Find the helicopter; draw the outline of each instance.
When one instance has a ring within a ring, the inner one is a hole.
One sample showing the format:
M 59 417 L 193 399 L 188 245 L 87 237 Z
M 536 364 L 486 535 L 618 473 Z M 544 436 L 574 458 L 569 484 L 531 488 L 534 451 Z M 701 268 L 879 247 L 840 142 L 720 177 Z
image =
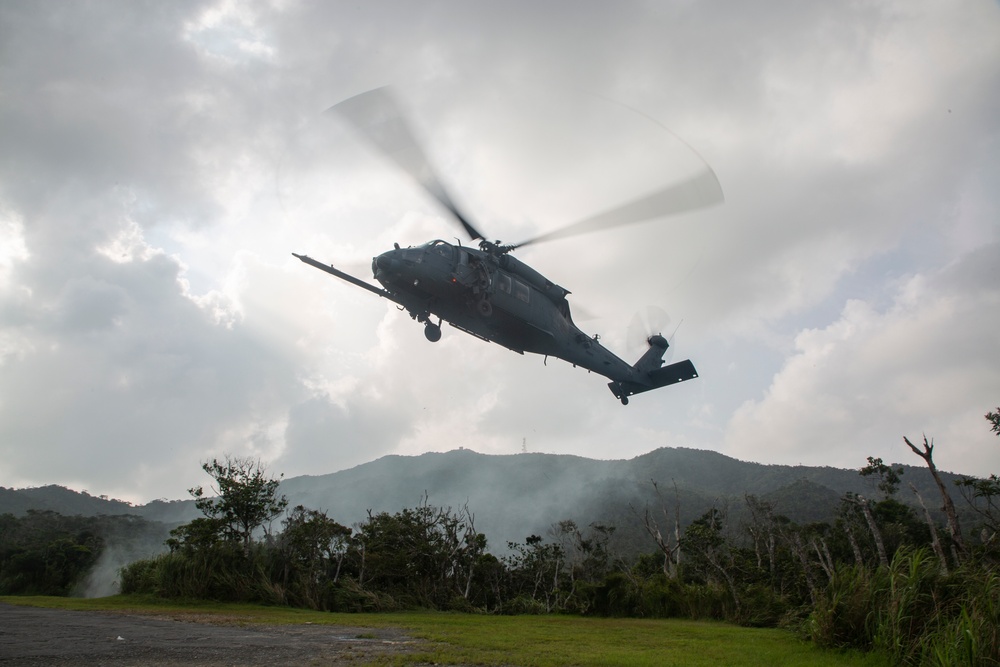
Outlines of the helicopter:
M 407 174 L 438 202 L 478 247 L 436 239 L 417 246 L 402 247 L 398 244 L 372 259 L 371 270 L 380 287 L 303 254 L 291 253 L 303 262 L 396 304 L 424 327 L 424 335 L 430 343 L 441 340 L 443 323 L 488 342 L 496 343 L 522 355 L 527 352 L 560 359 L 608 378 L 611 393 L 626 406 L 630 396 L 697 378 L 699 374 L 690 359 L 663 366 L 669 342 L 660 332 L 647 337 L 648 350 L 633 364 L 629 364 L 602 345 L 598 335 L 587 335 L 574 323 L 567 298 L 570 292 L 511 254 L 516 250 L 531 244 L 559 239 L 700 208 L 723 201 L 721 188 L 714 173 L 707 166 L 696 176 L 624 205 L 510 246 L 488 239 L 453 203 L 406 121 L 399 105 L 388 88 L 376 88 L 338 103 L 325 112 L 339 117 Z

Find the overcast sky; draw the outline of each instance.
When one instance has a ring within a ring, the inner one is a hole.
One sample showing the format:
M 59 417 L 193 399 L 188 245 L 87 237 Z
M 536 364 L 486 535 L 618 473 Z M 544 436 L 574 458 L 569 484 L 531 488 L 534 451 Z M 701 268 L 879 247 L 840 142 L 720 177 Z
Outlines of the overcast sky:
M 339 471 L 383 456 L 465 448 L 496 455 L 530 451 L 625 459 L 666 445 L 701 448 L 756 462 L 861 467 L 867 456 L 920 465 L 901 438 L 933 437 L 940 468 L 975 475 L 1000 472 L 1000 443 L 982 416 L 1000 403 L 1000 10 L 995 1 L 769 2 L 24 2 L 0 0 L 0 485 L 18 487 L 56 483 L 137 502 L 187 497 L 187 488 L 207 482 L 199 463 L 225 454 L 257 456 L 285 477 Z M 569 290 L 579 325 L 631 363 L 643 352 L 644 326 L 674 335 L 673 360 L 692 358 L 702 377 L 618 403 L 601 378 L 559 361 L 519 355 L 447 327 L 435 345 L 405 313 L 290 256 L 301 252 L 369 278 L 371 257 L 393 246 L 460 237 L 460 230 L 401 173 L 323 111 L 346 97 L 390 83 L 457 203 L 489 236 L 512 243 L 641 196 L 708 163 L 725 190 L 725 204 L 630 227 L 526 248 L 517 256 Z

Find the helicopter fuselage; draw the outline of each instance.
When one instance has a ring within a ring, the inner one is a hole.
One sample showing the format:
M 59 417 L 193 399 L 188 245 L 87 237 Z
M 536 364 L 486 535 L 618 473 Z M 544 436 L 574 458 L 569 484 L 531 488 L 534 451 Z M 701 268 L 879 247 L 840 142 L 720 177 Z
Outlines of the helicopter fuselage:
M 440 340 L 442 321 L 484 340 L 494 342 L 521 354 L 527 352 L 559 358 L 609 378 L 611 391 L 626 404 L 630 395 L 697 377 L 697 373 L 689 360 L 661 368 L 668 343 L 660 334 L 648 338 L 649 349 L 636 364 L 630 365 L 603 346 L 598 337 L 586 334 L 573 322 L 567 297 L 569 291 L 547 279 L 534 269 L 507 253 L 496 251 L 496 245 L 486 244 L 483 250 L 435 240 L 419 246 L 393 249 L 373 258 L 371 271 L 383 290 L 306 256 L 294 255 L 303 261 L 396 303 L 425 327 L 425 335 L 430 342 Z
M 436 239 L 422 246 L 394 249 L 374 258 L 372 266 L 375 279 L 420 322 L 430 322 L 430 317 L 435 316 L 462 330 L 520 353 L 529 352 L 556 357 L 614 379 L 629 379 L 632 367 L 599 344 L 596 337 L 588 336 L 573 323 L 566 295 L 568 291 L 546 279 L 539 273 L 510 255 L 495 256 L 478 249 L 455 245 Z

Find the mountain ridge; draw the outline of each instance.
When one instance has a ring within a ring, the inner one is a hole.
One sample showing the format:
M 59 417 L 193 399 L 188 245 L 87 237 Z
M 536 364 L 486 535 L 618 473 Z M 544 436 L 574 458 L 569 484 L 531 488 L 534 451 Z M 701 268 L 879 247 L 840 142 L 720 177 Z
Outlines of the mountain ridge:
M 620 541 L 632 551 L 648 541 L 641 521 L 647 507 L 662 516 L 661 508 L 673 516 L 675 502 L 679 501 L 682 524 L 686 524 L 714 506 L 728 504 L 738 510 L 744 493 L 754 494 L 774 503 L 776 511 L 799 523 L 832 520 L 838 498 L 847 492 L 875 496 L 875 479 L 861 477 L 857 470 L 809 466 L 786 466 L 742 461 L 711 450 L 663 447 L 629 459 L 598 460 L 572 455 L 529 453 L 499 455 L 483 454 L 465 448 L 444 452 L 430 452 L 414 456 L 389 455 L 349 469 L 320 475 L 304 475 L 282 480 L 280 489 L 291 505 L 326 511 L 331 518 L 348 526 L 363 521 L 369 513 L 394 512 L 423 503 L 456 509 L 464 507 L 475 517 L 476 529 L 486 534 L 493 548 L 502 549 L 507 542 L 520 542 L 531 534 L 544 535 L 554 523 L 570 518 L 583 528 L 593 522 L 616 525 Z M 29 509 L 47 509 L 75 514 L 135 514 L 168 524 L 184 523 L 200 515 L 192 500 L 156 501 L 136 506 L 79 493 L 79 509 L 73 511 L 72 491 L 52 486 L 21 490 L 0 489 L 0 512 L 23 513 Z M 936 498 L 938 493 L 927 468 L 905 465 L 903 481 L 914 483 L 925 498 Z M 900 490 L 901 501 L 915 505 L 911 493 Z M 960 476 L 942 472 L 947 484 Z M 47 496 L 60 496 L 58 504 Z

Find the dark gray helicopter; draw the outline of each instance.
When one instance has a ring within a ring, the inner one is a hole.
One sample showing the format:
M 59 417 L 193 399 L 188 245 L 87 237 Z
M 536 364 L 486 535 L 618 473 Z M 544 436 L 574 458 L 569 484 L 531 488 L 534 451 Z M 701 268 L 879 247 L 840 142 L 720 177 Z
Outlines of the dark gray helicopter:
M 529 352 L 556 357 L 609 378 L 611 391 L 626 406 L 630 396 L 698 377 L 690 359 L 663 366 L 668 341 L 659 332 L 646 339 L 650 349 L 632 366 L 599 344 L 599 337 L 586 334 L 572 321 L 567 291 L 509 253 L 527 245 L 637 222 L 722 202 L 722 192 L 714 173 L 707 167 L 695 177 L 638 200 L 517 244 L 507 245 L 490 241 L 458 210 L 437 177 L 387 89 L 379 88 L 345 100 L 328 110 L 344 120 L 405 171 L 451 214 L 473 241 L 480 240 L 478 249 L 436 240 L 414 247 L 396 247 L 372 259 L 372 272 L 383 289 L 304 255 L 292 254 L 304 262 L 398 304 L 423 325 L 426 338 L 433 343 L 441 339 L 441 323 L 446 321 L 456 328 L 519 353 Z

